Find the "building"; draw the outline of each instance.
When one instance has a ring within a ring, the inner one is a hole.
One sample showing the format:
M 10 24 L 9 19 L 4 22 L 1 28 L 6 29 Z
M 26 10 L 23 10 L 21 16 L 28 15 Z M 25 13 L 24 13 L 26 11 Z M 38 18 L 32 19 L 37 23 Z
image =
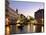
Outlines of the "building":
M 35 18 L 37 22 L 35 25 L 36 25 L 35 33 L 36 32 L 42 32 L 42 26 L 44 29 L 44 9 L 40 9 L 36 11 L 35 14 Z
M 10 2 L 9 4 L 9 0 L 5 0 L 5 35 L 10 35 L 10 33 L 14 33 L 15 31 L 15 27 L 17 26 L 15 26 L 18 16 L 18 10 L 17 8 L 15 12 L 12 8 L 9 7 Z

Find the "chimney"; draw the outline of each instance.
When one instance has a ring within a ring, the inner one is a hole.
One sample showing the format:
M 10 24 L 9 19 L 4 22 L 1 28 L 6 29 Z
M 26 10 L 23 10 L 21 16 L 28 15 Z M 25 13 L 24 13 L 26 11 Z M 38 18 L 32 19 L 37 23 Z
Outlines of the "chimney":
M 16 13 L 18 13 L 18 9 L 16 9 Z

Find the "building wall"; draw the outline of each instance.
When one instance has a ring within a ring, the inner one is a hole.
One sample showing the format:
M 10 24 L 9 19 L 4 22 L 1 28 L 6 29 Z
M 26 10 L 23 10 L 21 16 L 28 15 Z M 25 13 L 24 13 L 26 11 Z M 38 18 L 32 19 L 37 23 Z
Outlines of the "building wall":
M 44 9 L 39 9 L 39 10 L 35 12 L 35 19 L 36 19 L 38 23 L 36 25 L 36 32 L 41 32 L 41 29 L 43 25 L 42 26 L 42 22 L 45 22 L 41 20 L 44 19 Z

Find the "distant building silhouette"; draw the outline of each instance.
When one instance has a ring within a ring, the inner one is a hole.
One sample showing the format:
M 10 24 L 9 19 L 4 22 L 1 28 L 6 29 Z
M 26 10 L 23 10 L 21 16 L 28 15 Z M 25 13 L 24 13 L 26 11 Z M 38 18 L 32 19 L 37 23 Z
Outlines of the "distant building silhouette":
M 44 9 L 40 9 L 36 11 L 35 14 L 35 18 L 37 21 L 36 28 L 36 32 L 41 32 L 42 28 L 43 25 L 44 27 L 44 20 L 43 22 L 44 18 Z M 43 20 L 42 21 L 42 19 L 43 19 Z

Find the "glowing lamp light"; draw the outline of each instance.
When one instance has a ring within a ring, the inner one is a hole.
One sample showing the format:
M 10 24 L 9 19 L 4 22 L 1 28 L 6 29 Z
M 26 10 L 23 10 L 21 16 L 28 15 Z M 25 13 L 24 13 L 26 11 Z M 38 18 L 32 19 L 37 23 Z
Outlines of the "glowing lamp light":
M 8 26 L 6 29 L 7 31 L 7 35 L 11 34 L 10 33 L 10 30 Z

